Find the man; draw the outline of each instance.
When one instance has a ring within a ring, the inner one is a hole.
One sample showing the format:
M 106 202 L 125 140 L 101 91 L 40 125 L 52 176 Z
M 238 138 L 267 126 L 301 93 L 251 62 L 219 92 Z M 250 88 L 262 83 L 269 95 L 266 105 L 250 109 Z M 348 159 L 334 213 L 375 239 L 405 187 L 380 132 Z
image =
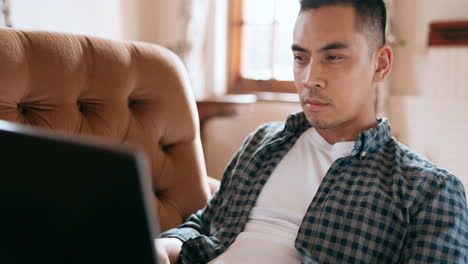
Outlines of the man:
M 293 38 L 294 68 L 295 83 L 303 111 L 288 117 L 287 122 L 264 125 L 248 137 L 225 171 L 219 190 L 205 207 L 179 227 L 168 231 L 156 242 L 162 259 L 187 263 L 437 263 L 468 263 L 468 213 L 464 189 L 460 181 L 448 172 L 439 168 L 390 137 L 390 125 L 385 118 L 376 119 L 375 104 L 377 83 L 384 81 L 390 71 L 393 55 L 384 38 L 386 15 L 385 6 L 382 0 L 302 0 Z

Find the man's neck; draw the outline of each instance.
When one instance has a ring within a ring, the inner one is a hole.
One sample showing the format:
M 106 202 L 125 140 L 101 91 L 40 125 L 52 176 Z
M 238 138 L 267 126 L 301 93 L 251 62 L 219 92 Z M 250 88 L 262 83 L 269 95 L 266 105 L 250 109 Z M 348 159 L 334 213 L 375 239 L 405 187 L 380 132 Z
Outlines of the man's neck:
M 322 129 L 316 128 L 317 132 L 330 144 L 334 144 L 338 142 L 354 141 L 359 134 L 364 131 L 376 127 L 378 123 L 375 118 L 372 121 L 356 123 L 356 121 L 349 121 L 342 124 L 335 128 L 329 129 Z

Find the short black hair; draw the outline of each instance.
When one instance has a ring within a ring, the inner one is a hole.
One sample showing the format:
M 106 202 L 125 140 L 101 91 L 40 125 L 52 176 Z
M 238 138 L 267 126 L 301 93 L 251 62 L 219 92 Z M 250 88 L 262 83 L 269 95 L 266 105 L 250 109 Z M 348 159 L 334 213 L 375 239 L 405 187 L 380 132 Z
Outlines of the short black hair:
M 365 35 L 372 50 L 384 45 L 386 42 L 385 34 L 386 28 L 387 13 L 385 4 L 383 0 L 300 0 L 300 12 L 311 9 L 317 9 L 323 6 L 344 5 L 352 6 L 356 10 L 357 19 L 356 23 L 358 30 Z

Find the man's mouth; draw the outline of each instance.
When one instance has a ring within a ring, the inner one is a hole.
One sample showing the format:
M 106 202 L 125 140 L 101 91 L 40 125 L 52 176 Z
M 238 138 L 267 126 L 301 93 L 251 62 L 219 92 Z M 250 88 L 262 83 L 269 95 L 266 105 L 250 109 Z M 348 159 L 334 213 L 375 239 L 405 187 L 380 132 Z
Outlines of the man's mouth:
M 329 106 L 330 104 L 326 102 L 316 99 L 309 99 L 305 101 L 305 107 L 311 111 L 319 111 L 325 107 Z

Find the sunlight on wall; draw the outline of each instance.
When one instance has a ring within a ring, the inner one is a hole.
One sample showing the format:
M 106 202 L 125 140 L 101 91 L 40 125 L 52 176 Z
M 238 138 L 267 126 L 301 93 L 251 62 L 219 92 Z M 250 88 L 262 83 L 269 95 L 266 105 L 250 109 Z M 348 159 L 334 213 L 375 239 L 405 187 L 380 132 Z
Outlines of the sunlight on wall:
M 390 111 L 389 116 L 394 134 L 398 139 L 411 148 L 430 159 L 439 166 L 452 172 L 464 183 L 466 189 L 468 189 L 468 167 L 466 163 L 466 150 L 468 146 L 465 139 L 465 135 L 468 128 L 468 78 L 466 74 L 468 67 L 468 47 L 459 48 L 451 47 L 438 48 L 434 47 L 428 47 L 429 22 L 468 19 L 468 1 L 462 0 L 413 0 L 411 1 L 396 1 L 396 22 L 395 27 L 397 35 L 404 41 L 405 45 L 395 47 L 395 57 L 392 76 L 389 106 Z
M 78 1 L 72 0 L 44 0 L 40 1 L 22 0 L 11 0 L 11 17 L 14 28 L 22 29 L 34 29 L 67 32 L 105 37 L 115 39 L 121 39 L 122 35 L 120 19 L 120 1 L 112 0 L 82 0 Z

